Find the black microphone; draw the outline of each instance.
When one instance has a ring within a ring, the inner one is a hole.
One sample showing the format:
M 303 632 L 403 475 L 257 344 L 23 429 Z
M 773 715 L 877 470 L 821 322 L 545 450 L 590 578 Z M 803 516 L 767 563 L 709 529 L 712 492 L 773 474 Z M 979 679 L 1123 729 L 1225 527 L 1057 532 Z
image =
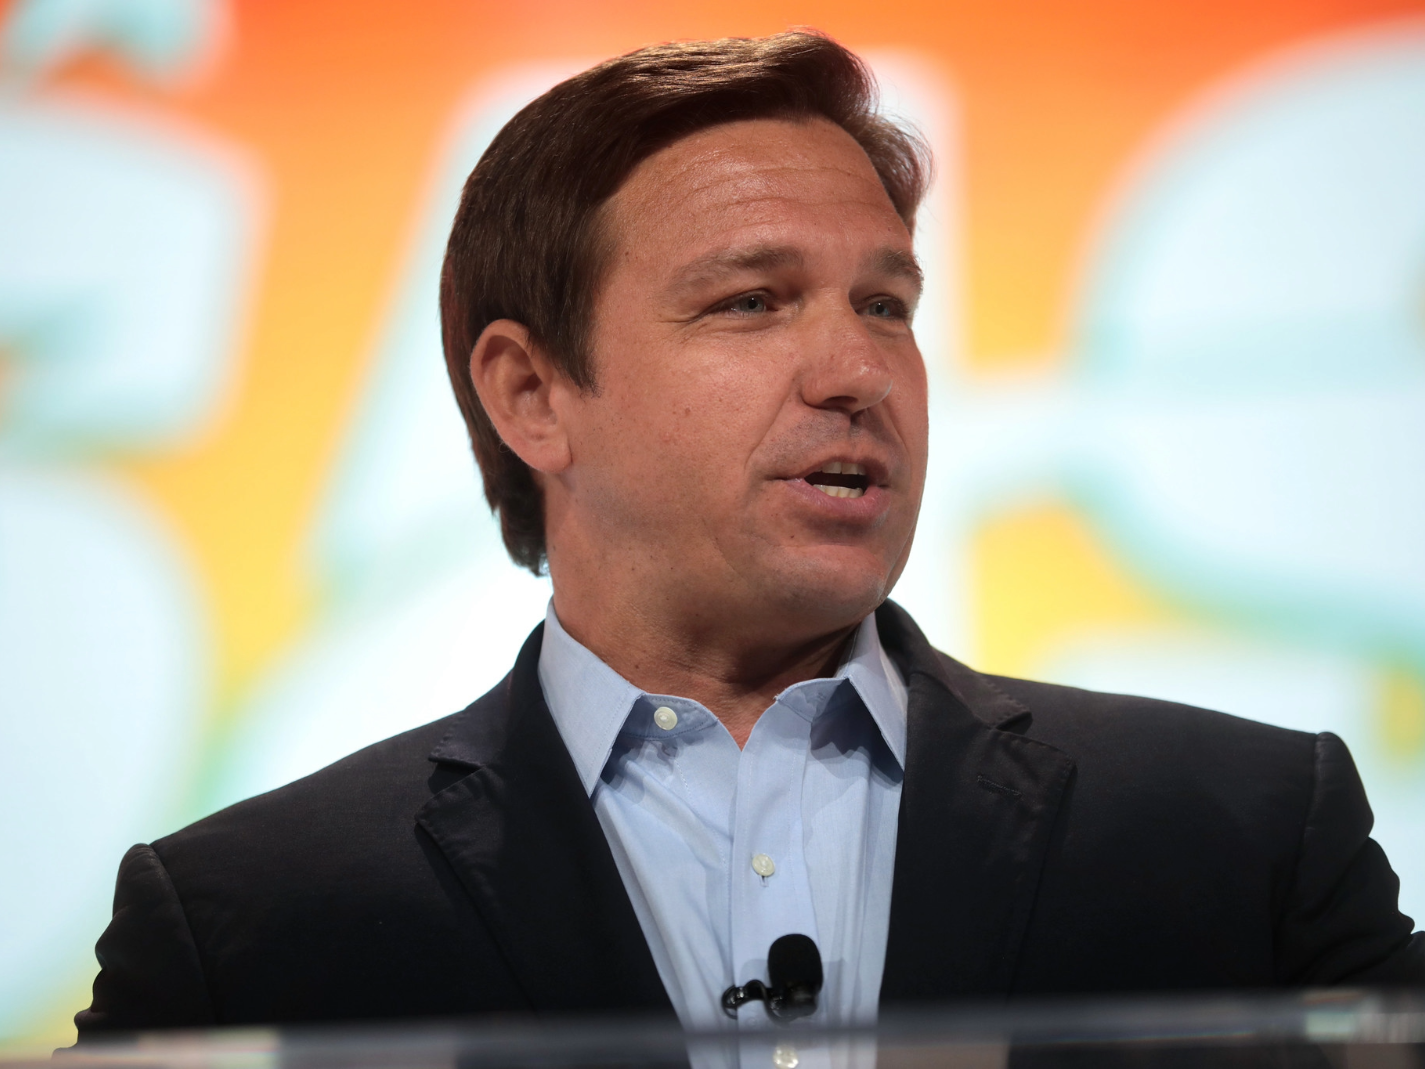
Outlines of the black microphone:
M 802 934 L 790 934 L 780 937 L 771 944 L 768 955 L 768 984 L 753 979 L 743 986 L 731 985 L 722 995 L 722 1007 L 729 1016 L 735 1017 L 740 1006 L 754 1000 L 764 1001 L 772 1018 L 783 1022 L 810 1015 L 816 1011 L 818 994 L 823 984 L 823 968 L 818 948 L 811 938 Z

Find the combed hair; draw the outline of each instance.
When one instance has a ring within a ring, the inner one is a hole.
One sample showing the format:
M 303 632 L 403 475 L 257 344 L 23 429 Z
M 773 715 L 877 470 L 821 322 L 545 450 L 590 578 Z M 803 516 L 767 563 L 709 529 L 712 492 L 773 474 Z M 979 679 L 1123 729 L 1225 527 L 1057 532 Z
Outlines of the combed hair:
M 798 30 L 762 38 L 668 43 L 644 48 L 600 64 L 561 83 L 526 106 L 498 132 L 465 183 L 443 264 L 440 293 L 443 345 L 448 372 L 483 477 L 486 500 L 499 513 L 503 539 L 514 562 L 540 574 L 546 554 L 542 492 L 531 470 L 501 441 L 470 381 L 469 360 L 475 343 L 488 324 L 503 317 L 522 323 L 560 372 L 585 391 L 596 384 L 588 349 L 594 306 L 612 242 L 601 226 L 601 210 L 642 160 L 679 139 L 717 124 L 757 118 L 824 118 L 843 128 L 865 150 L 898 214 L 910 229 L 929 180 L 930 154 L 921 138 L 878 114 L 875 80 L 859 57 L 820 33 Z

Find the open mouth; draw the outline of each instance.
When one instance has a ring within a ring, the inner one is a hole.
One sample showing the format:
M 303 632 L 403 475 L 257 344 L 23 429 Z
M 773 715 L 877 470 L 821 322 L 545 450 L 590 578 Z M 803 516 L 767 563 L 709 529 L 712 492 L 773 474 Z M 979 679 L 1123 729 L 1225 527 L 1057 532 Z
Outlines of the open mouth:
M 870 483 L 863 465 L 847 462 L 833 461 L 823 465 L 821 469 L 806 476 L 804 480 L 828 496 L 840 498 L 858 498 L 863 496 Z

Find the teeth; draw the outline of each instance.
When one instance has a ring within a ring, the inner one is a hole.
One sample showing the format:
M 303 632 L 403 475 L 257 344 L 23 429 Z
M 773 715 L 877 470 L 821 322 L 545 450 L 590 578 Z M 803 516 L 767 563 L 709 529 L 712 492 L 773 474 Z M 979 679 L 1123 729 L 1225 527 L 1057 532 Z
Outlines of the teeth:
M 812 484 L 817 489 L 829 496 L 840 498 L 858 498 L 864 495 L 865 489 L 817 484 Z
M 848 462 L 833 461 L 825 464 L 819 471 L 830 474 L 843 474 L 864 476 L 866 472 L 865 467 L 859 464 Z

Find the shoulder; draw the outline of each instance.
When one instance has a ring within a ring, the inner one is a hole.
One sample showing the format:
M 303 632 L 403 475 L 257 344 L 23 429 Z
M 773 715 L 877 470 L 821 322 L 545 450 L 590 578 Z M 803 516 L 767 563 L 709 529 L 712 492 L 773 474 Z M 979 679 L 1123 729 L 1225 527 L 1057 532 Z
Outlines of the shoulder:
M 981 673 L 986 684 L 1001 692 L 1030 715 L 1026 734 L 1064 749 L 1078 752 L 1109 748 L 1123 755 L 1146 759 L 1169 758 L 1176 762 L 1197 758 L 1229 762 L 1262 760 L 1312 764 L 1318 737 L 1313 733 L 1274 726 L 1222 712 L 1155 698 L 1087 690 L 1076 687 Z
M 932 647 L 904 609 L 888 601 L 877 613 L 878 628 L 888 652 L 907 677 L 922 674 L 947 691 L 985 727 L 1054 748 L 1074 763 L 1075 794 L 1081 797 L 1103 791 L 1105 798 L 1156 797 L 1245 804 L 1256 797 L 1280 814 L 1292 809 L 1300 819 L 1313 789 L 1320 750 L 1344 749 L 1334 737 L 1280 728 L 1220 712 L 1153 698 L 1091 691 L 1079 688 L 979 672 Z
M 1270 725 L 1228 713 L 1171 701 L 1135 695 L 1088 690 L 1077 687 L 978 672 L 982 679 L 1030 712 L 1039 731 L 1054 734 L 1081 732 L 1121 732 L 1159 736 L 1166 731 L 1170 739 L 1195 738 L 1236 742 L 1256 740 L 1268 745 L 1311 748 L 1314 734 Z M 945 662 L 953 663 L 952 659 L 941 653 Z
M 416 811 L 430 798 L 437 767 L 430 760 L 430 753 L 462 714 L 454 714 L 363 748 L 318 771 L 272 791 L 241 801 L 154 842 L 153 849 L 180 884 L 200 875 L 204 882 L 240 876 L 248 880 L 267 869 L 270 873 L 306 871 L 321 863 L 340 864 L 342 854 L 373 850 L 385 840 L 408 838 Z
M 1029 711 L 1032 722 L 1029 733 L 1051 744 L 1085 745 L 1134 743 L 1148 754 L 1176 754 L 1179 759 L 1201 749 L 1222 758 L 1230 751 L 1256 757 L 1278 754 L 1285 758 L 1310 761 L 1316 734 L 1268 724 L 1216 710 L 1132 694 L 1119 694 L 982 673 L 983 680 Z
M 1076 805 L 1115 826 L 1126 820 L 1235 829 L 1245 835 L 1252 828 L 1273 838 L 1284 851 L 1295 849 L 1318 785 L 1323 757 L 1337 754 L 1350 764 L 1344 746 L 1335 736 L 1281 728 L 1221 712 L 1158 699 L 1101 692 L 1003 676 L 981 675 L 983 683 L 1004 695 L 1026 713 L 1011 729 L 1063 752 L 1074 763 Z
M 1054 747 L 1076 762 L 1081 776 L 1087 766 L 1103 767 L 1131 779 L 1175 772 L 1179 774 L 1272 767 L 1292 777 L 1306 776 L 1308 788 L 1319 738 L 1311 733 L 1280 728 L 1219 712 L 1152 698 L 1101 692 L 980 672 L 933 648 L 905 610 L 888 600 L 877 612 L 877 625 L 884 647 L 907 679 L 920 674 L 947 691 L 983 725 Z

